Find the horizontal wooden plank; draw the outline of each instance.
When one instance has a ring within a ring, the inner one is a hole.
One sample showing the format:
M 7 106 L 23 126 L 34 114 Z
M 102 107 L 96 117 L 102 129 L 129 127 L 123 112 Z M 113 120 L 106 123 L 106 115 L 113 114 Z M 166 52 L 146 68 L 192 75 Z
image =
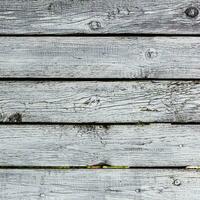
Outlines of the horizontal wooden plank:
M 106 82 L 100 81 L 96 82 L 92 81 L 83 81 L 77 82 L 71 81 L 64 82 L 50 81 L 52 82 L 18 81 L 0 81 L 0 122 L 69 122 L 73 123 L 92 122 L 104 123 L 137 122 L 200 122 L 200 81 L 150 81 Z
M 159 78 L 166 79 L 200 78 L 200 67 L 199 63 L 200 49 L 200 38 L 196 37 L 127 37 L 124 38 L 118 37 L 55 37 L 2 37 L 0 40 L 0 78 L 87 78 Z
M 108 126 L 76 125 L 55 126 L 43 125 L 0 125 L 0 166 L 82 166 L 103 165 L 144 167 L 149 166 L 154 167 L 177 166 L 175 167 L 192 165 L 196 166 L 200 165 L 200 137 L 198 137 L 200 130 L 200 125 L 181 125 L 159 124 L 149 125 L 112 125 Z
M 186 200 L 190 199 L 195 200 L 199 200 L 200 192 L 200 179 L 199 172 L 180 170 L 137 169 L 125 170 L 46 170 L 4 170 L 0 169 L 0 196 L 1 200 L 18 200 L 25 199 L 36 200 L 40 199 L 57 200 L 64 200 L 68 199 L 73 200 L 86 200 L 90 199 L 101 200 L 109 199 L 116 200 L 159 200 L 161 199 Z
M 3 34 L 56 34 L 93 33 L 149 33 L 194 34 L 200 34 L 199 19 L 199 1 L 195 0 L 178 0 L 174 1 L 168 0 L 123 0 L 125 1 L 117 0 L 97 0 L 93 1 L 89 0 L 85 1 L 81 0 L 53 0 L 38 1 L 32 0 L 27 1 L 21 0 L 7 0 L 0 2 L 0 16 L 2 20 L 0 22 L 0 33 Z

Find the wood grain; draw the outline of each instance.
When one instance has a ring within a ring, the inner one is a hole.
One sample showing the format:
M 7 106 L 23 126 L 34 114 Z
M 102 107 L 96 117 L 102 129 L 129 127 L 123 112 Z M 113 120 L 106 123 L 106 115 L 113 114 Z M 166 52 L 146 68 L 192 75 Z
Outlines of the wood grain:
M 192 165 L 196 166 L 200 165 L 200 139 L 198 136 L 200 132 L 200 125 L 181 125 L 159 124 L 153 124 L 149 125 L 112 125 L 108 126 L 96 125 L 67 125 L 63 126 L 35 125 L 0 125 L 0 166 L 81 166 L 104 165 L 118 166 L 151 167 L 187 166 Z
M 45 122 L 84 123 L 91 122 L 105 123 L 148 122 L 200 122 L 200 85 L 199 81 L 126 81 L 114 82 L 92 81 L 68 82 L 56 81 L 45 82 L 25 81 L 0 81 L 0 122 Z
M 191 171 L 179 170 L 137 169 L 139 170 L 132 169 L 130 170 L 0 170 L 0 196 L 1 200 L 19 200 L 23 199 L 38 200 L 48 199 L 49 200 L 64 200 L 68 199 L 73 200 L 103 200 L 107 199 L 112 200 L 150 200 L 148 199 L 157 200 L 163 199 L 184 200 L 188 200 L 188 198 L 194 200 L 199 200 L 200 192 L 200 179 L 199 172 Z
M 131 79 L 138 78 L 143 78 L 181 79 L 200 79 L 200 67 L 199 63 L 200 49 L 200 38 L 196 37 L 123 37 L 125 38 L 117 37 L 16 37 L 0 37 L 0 78 L 87 78 L 127 78 Z
M 94 33 L 102 33 L 106 34 L 111 33 L 140 33 L 189 34 L 199 34 L 200 32 L 198 9 L 199 9 L 199 1 L 195 0 L 178 0 L 174 1 L 166 0 L 104 0 L 97 0 L 93 1 L 89 0 L 53 0 L 39 0 L 41 1 L 31 0 L 27 1 L 21 0 L 8 0 L 0 2 L 0 16 L 2 20 L 0 22 L 0 34 L 68 34 L 85 33 L 89 34 Z M 196 12 L 187 9 L 195 6 L 197 15 L 192 14 Z

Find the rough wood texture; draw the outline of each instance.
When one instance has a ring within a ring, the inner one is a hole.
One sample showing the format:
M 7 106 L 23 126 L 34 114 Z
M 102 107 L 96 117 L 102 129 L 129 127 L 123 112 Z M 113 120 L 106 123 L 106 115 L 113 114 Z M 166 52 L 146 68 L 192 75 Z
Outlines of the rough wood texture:
M 20 82 L 16 81 L 6 82 L 2 81 L 0 84 L 0 122 L 70 122 L 74 123 L 81 122 L 107 122 L 105 123 L 125 122 L 200 122 L 200 81 L 189 81 L 185 82 L 181 81 L 142 81 L 136 82 L 132 81 L 128 82 L 92 82 L 85 81 L 79 82 L 59 82 L 55 81 L 51 82 L 36 82 L 28 81 Z
M 20 200 L 24 199 L 35 200 L 41 200 L 45 199 L 52 200 L 64 200 L 68 199 L 73 200 L 103 200 L 107 199 L 112 200 L 159 200 L 163 199 L 167 200 L 171 199 L 176 200 L 186 200 L 190 199 L 195 200 L 199 200 L 200 192 L 200 179 L 199 172 L 179 170 L 154 170 L 150 169 L 146 170 L 140 169 L 133 169 L 129 170 L 64 170 L 66 171 L 58 170 L 0 170 L 0 196 L 1 200 Z
M 43 37 L 2 37 L 0 40 L 0 77 L 3 78 L 63 78 L 171 78 L 200 78 L 200 67 L 199 63 L 200 49 L 200 38 L 175 37 L 171 38 L 163 37 L 131 37 L 127 38 L 115 37 L 102 38 L 94 37 Z
M 199 7 L 199 1 L 195 0 L 178 0 L 174 1 L 168 0 L 89 0 L 42 0 L 38 1 L 34 0 L 30 0 L 26 1 L 22 0 L 2 0 L 0 3 L 0 15 L 1 19 L 0 24 L 0 33 L 5 34 L 28 34 L 32 33 L 39 34 L 56 34 L 93 33 L 162 33 L 185 34 L 199 34 L 200 31 L 198 11 Z
M 180 125 L 158 124 L 152 125 L 126 125 L 118 126 L 114 125 L 110 126 L 97 126 L 85 125 L 65 126 L 25 125 L 0 126 L 0 166 L 77 166 L 96 165 L 101 164 L 115 166 L 134 166 L 138 167 L 143 166 L 177 166 L 200 165 L 200 139 L 198 136 L 200 132 L 200 125 Z

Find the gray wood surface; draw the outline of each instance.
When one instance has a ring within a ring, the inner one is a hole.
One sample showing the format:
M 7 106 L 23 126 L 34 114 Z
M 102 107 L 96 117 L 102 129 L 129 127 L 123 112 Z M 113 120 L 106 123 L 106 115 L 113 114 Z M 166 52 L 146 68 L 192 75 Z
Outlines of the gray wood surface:
M 126 122 L 200 122 L 200 81 L 195 81 L 132 81 L 108 82 L 98 81 L 99 82 L 90 81 L 72 82 L 68 81 L 62 82 L 52 81 L 48 82 L 22 81 L 0 81 L 0 122 L 70 122 L 74 123 L 85 122 L 106 122 L 104 123 Z
M 200 123 L 200 81 L 180 81 L 176 80 L 144 81 L 132 81 L 124 79 L 200 79 L 200 73 L 199 59 L 200 53 L 200 37 L 190 37 L 200 33 L 200 5 L 198 0 L 108 0 L 1 0 L 0 5 L 0 38 L 0 78 L 59 78 L 74 79 L 121 78 L 125 81 L 24 81 L 16 81 L 0 80 L 0 200 L 7 200 L 113 200 L 199 200 L 200 194 L 200 175 L 198 171 L 186 169 L 156 169 L 163 167 L 200 166 L 200 125 L 194 123 Z M 119 37 L 75 37 L 76 34 L 97 34 L 101 35 L 110 34 L 162 34 L 166 37 Z M 169 123 L 155 123 L 148 125 L 142 122 L 176 122 L 180 123 L 195 122 L 187 125 L 173 125 Z M 4 37 L 11 34 L 15 35 L 43 35 L 43 37 Z M 123 169 L 93 169 L 98 165 L 105 165 Z M 72 170 L 68 166 L 93 166 L 88 168 Z M 167 37 L 168 34 L 178 35 L 185 33 L 185 37 Z M 70 125 L 43 124 L 41 123 L 74 123 Z M 144 168 L 127 169 L 126 165 Z M 82 125 L 76 123 L 90 123 L 94 125 Z M 59 35 L 72 35 L 69 37 L 59 37 Z M 20 166 L 24 169 L 13 169 Z M 108 123 L 100 125 L 94 123 Z M 10 125 L 6 123 L 19 123 Z M 131 125 L 125 123 L 137 123 Z
M 198 8 L 199 10 L 199 1 L 195 0 L 178 0 L 174 1 L 168 0 L 92 0 L 88 0 L 39 0 L 41 1 L 31 0 L 27 1 L 23 0 L 2 0 L 0 3 L 0 15 L 1 19 L 0 24 L 0 33 L 5 34 L 28 34 L 32 33 L 39 34 L 47 34 L 51 33 L 56 34 L 93 33 L 152 33 L 195 34 L 199 34 L 200 32 Z M 197 8 L 194 10 L 187 10 L 191 6 Z M 188 14 L 184 14 L 186 10 Z
M 46 37 L 2 37 L 0 40 L 0 78 L 75 78 L 167 78 L 171 79 L 182 78 L 200 78 L 200 67 L 199 63 L 200 51 L 200 38 L 196 37 L 124 37 L 126 38 L 118 37 Z
M 142 167 L 149 166 L 153 167 L 164 166 L 178 166 L 200 165 L 200 139 L 198 135 L 200 134 L 200 125 L 181 125 L 159 124 L 153 124 L 149 125 L 112 125 L 108 126 L 76 125 L 55 126 L 39 125 L 0 125 L 0 165 L 3 166 L 89 166 L 96 165 L 127 166 Z
M 52 200 L 64 200 L 68 199 L 73 200 L 123 200 L 167 200 L 171 199 L 176 200 L 199 200 L 200 192 L 200 177 L 199 172 L 182 170 L 165 170 L 151 169 L 111 170 L 106 170 L 0 170 L 0 196 L 1 200 L 23 200 L 27 199 L 32 200 L 41 200 L 45 199 Z

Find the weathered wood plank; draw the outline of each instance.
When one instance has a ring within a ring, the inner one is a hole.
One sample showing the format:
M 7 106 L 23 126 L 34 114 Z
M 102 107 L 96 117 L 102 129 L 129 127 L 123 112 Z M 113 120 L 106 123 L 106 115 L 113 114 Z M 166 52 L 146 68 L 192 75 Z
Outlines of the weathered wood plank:
M 92 81 L 70 82 L 60 82 L 54 81 L 50 82 L 18 81 L 0 81 L 0 122 L 72 122 L 72 123 L 87 122 L 111 123 L 124 122 L 200 122 L 200 81 L 150 81 L 106 82 L 100 81 L 96 82 Z
M 166 200 L 170 199 L 177 200 L 186 200 L 190 199 L 195 200 L 199 200 L 200 192 L 200 177 L 199 172 L 180 170 L 174 170 L 132 169 L 130 170 L 0 170 L 0 196 L 1 200 L 19 200 L 23 199 L 38 200 L 46 199 L 51 200 L 64 200 L 68 199 L 73 200 L 103 200 L 107 199 L 112 200 L 155 200 L 165 199 Z
M 0 165 L 5 166 L 89 166 L 101 164 L 115 166 L 129 166 L 142 167 L 149 166 L 153 167 L 164 166 L 187 166 L 192 165 L 196 166 L 200 165 L 200 137 L 198 137 L 200 130 L 200 125 L 181 125 L 159 124 L 150 125 L 118 125 L 102 126 L 80 125 L 73 126 L 69 125 L 61 126 L 33 125 L 6 125 L 0 126 Z
M 171 78 L 200 78 L 200 67 L 199 63 L 200 49 L 200 38 L 196 37 L 175 37 L 171 38 L 163 37 L 127 37 L 123 38 L 117 37 L 102 38 L 94 37 L 43 37 L 2 37 L 0 40 L 0 78 L 74 78 Z
M 178 0 L 174 1 L 168 0 L 119 0 L 97 0 L 93 1 L 89 0 L 47 0 L 39 1 L 31 0 L 27 1 L 21 0 L 7 0 L 0 2 L 0 11 L 1 15 L 0 28 L 0 33 L 5 34 L 25 34 L 23 33 L 47 34 L 51 33 L 56 34 L 93 33 L 162 33 L 185 34 L 200 34 L 199 19 L 199 1 L 195 0 Z

